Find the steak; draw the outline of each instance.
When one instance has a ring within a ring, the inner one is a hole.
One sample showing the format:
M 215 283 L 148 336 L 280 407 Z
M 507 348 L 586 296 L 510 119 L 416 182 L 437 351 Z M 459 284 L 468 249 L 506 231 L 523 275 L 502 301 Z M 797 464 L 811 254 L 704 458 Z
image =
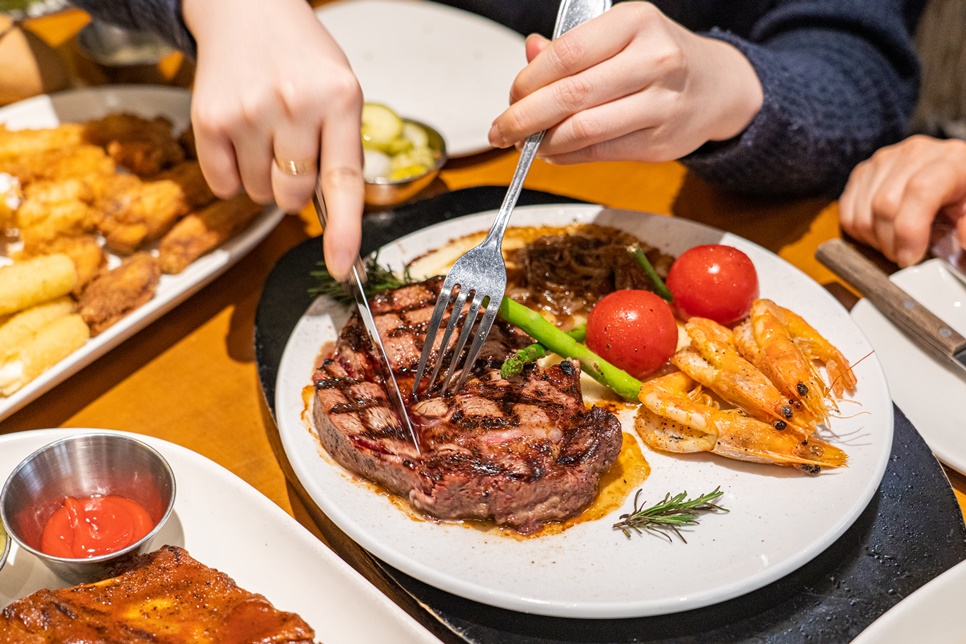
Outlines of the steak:
M 525 333 L 497 319 L 464 386 L 455 396 L 426 396 L 423 386 L 415 400 L 409 396 L 432 310 L 442 283 L 441 277 L 376 295 L 370 303 L 394 373 L 407 401 L 409 415 L 419 440 L 421 453 L 410 443 L 388 398 L 378 361 L 371 353 L 370 341 L 358 313 L 354 313 L 338 338 L 333 357 L 325 361 L 312 377 L 316 390 L 313 412 L 314 423 L 325 449 L 343 466 L 406 499 L 415 509 L 440 519 L 489 519 L 528 535 L 550 521 L 562 520 L 579 512 L 596 497 L 600 479 L 616 460 L 623 440 L 619 419 L 600 407 L 585 408 L 581 394 L 579 364 L 568 359 L 546 368 L 529 363 L 521 374 L 506 381 L 498 369 L 511 353 L 533 342 Z

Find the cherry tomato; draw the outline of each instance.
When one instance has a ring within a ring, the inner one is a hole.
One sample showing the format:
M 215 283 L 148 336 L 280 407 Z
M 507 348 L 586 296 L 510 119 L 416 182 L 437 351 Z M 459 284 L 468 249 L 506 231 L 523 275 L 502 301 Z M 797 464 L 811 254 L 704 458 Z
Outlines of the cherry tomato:
M 732 326 L 747 316 L 752 303 L 759 296 L 759 285 L 756 270 L 750 258 L 741 251 L 731 246 L 713 244 L 693 247 L 680 255 L 670 268 L 666 283 L 674 298 L 674 309 L 677 316 L 685 321 L 691 316 L 708 318 L 726 326 Z
M 586 345 L 599 356 L 637 378 L 641 378 L 654 372 L 671 358 L 677 346 L 678 334 L 677 324 L 668 302 L 653 293 L 642 290 L 620 290 L 608 294 L 595 305 L 588 317 L 586 333 Z

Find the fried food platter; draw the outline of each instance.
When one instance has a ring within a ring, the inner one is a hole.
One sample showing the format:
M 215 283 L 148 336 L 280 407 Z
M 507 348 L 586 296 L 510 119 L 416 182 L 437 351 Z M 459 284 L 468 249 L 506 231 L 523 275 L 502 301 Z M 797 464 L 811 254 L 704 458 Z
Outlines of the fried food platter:
M 240 586 L 265 596 L 279 609 L 297 612 L 315 629 L 318 641 L 363 641 L 432 642 L 436 639 L 326 547 L 317 538 L 251 486 L 212 461 L 181 446 L 151 437 L 135 436 L 158 450 L 171 465 L 183 494 L 178 495 L 172 515 L 153 543 L 155 549 L 167 544 L 184 548 L 196 559 L 231 576 Z M 6 566 L 0 572 L 0 607 L 40 589 L 67 586 L 36 558 L 14 547 Z M 73 429 L 41 429 L 0 437 L 0 477 L 6 477 L 23 459 L 40 447 L 68 436 L 97 430 Z M 204 490 L 204 494 L 191 494 L 190 490 Z
M 459 596 L 506 609 L 558 617 L 619 618 L 667 614 L 711 605 L 751 592 L 799 568 L 829 547 L 862 513 L 883 478 L 892 444 L 893 410 L 882 372 L 873 356 L 855 365 L 859 391 L 834 424 L 835 438 L 850 455 L 849 467 L 810 477 L 794 472 L 702 456 L 669 456 L 642 449 L 653 472 L 641 487 L 651 502 L 682 489 L 697 494 L 720 484 L 730 514 L 705 517 L 700 528 L 687 533 L 687 545 L 652 539 L 628 539 L 610 526 L 631 506 L 632 498 L 600 519 L 581 522 L 561 532 L 523 539 L 484 529 L 422 520 L 401 509 L 399 503 L 351 476 L 328 457 L 303 417 L 303 394 L 321 345 L 334 339 L 346 316 L 344 309 L 321 297 L 301 317 L 286 345 L 275 384 L 276 412 L 285 452 L 307 493 L 340 529 L 372 554 L 416 579 Z M 562 204 L 518 208 L 513 221 L 514 226 L 595 223 L 620 228 L 674 256 L 700 243 L 728 243 L 748 253 L 759 271 L 762 295 L 801 313 L 854 362 L 867 355 L 871 348 L 838 302 L 810 278 L 771 253 L 739 237 L 684 220 L 591 206 Z M 406 236 L 380 250 L 380 261 L 397 268 L 450 240 L 489 226 L 492 211 L 448 221 Z M 631 409 L 620 412 L 626 439 L 635 441 Z
M 78 349 L 9 396 L 0 397 L 0 420 L 4 419 L 56 386 L 159 318 L 210 282 L 244 256 L 272 230 L 284 214 L 277 207 L 271 206 L 261 210 L 247 227 L 210 252 L 189 263 L 180 272 L 160 275 L 153 297 L 90 339 Z M 136 86 L 90 88 L 40 96 L 0 108 L 0 124 L 12 130 L 39 128 L 55 128 L 61 125 L 101 118 L 111 114 L 131 114 L 146 118 L 162 117 L 170 121 L 173 133 L 181 133 L 189 126 L 190 92 L 179 88 Z M 107 255 L 108 267 L 117 267 L 122 258 L 109 250 Z M 10 264 L 7 252 L 0 248 L 0 266 Z M 156 253 L 151 247 L 142 245 L 141 250 Z

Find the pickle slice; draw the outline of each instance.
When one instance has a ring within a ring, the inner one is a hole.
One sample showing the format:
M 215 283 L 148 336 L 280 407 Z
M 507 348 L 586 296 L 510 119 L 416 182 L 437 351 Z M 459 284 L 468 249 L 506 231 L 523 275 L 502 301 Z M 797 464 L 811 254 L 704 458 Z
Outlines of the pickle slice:
M 403 129 L 403 121 L 393 110 L 384 105 L 376 103 L 365 103 L 362 110 L 362 125 L 361 129 L 364 146 L 374 149 L 384 150 L 392 145 L 401 136 Z

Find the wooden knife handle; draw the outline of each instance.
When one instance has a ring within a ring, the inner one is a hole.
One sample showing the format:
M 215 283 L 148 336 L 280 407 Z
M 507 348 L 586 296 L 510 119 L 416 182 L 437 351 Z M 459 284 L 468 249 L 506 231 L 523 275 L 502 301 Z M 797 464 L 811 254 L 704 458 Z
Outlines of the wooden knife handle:
M 875 305 L 878 310 L 899 327 L 937 353 L 948 358 L 966 347 L 966 339 L 895 284 L 889 280 L 887 275 L 869 260 L 842 239 L 832 239 L 820 244 L 816 252 L 816 258 L 858 290 Z

